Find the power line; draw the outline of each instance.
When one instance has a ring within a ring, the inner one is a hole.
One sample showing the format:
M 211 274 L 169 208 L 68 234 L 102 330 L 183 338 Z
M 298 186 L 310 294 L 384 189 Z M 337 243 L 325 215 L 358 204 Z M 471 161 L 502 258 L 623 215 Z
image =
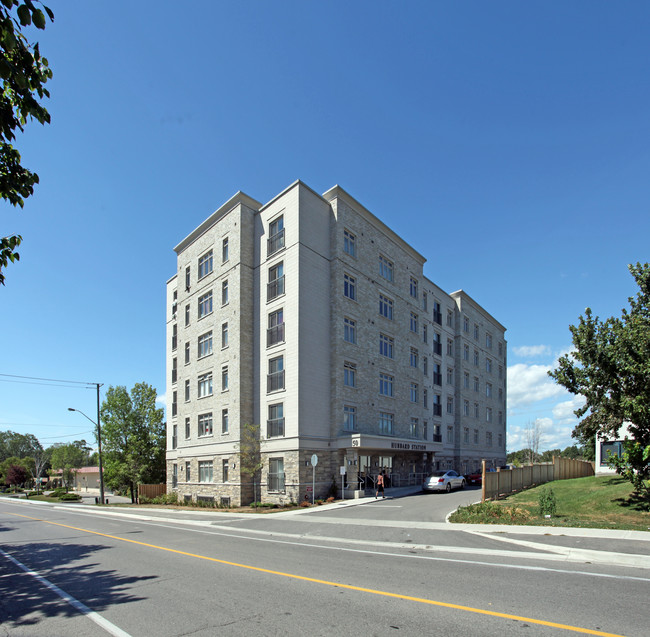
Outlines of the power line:
M 79 381 L 59 379 L 54 379 L 38 377 L 23 376 L 19 375 L 5 374 L 0 373 L 2 377 L 18 379 L 34 381 L 42 381 L 52 383 L 64 383 L 68 385 L 84 385 L 96 387 L 99 384 L 97 383 L 85 381 Z

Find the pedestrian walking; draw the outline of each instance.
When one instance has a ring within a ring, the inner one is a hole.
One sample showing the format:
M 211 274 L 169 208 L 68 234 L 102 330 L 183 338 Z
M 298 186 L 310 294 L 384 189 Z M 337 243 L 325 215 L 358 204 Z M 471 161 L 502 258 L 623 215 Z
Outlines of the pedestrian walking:
M 377 482 L 376 499 L 378 498 L 379 494 L 380 492 L 383 499 L 384 498 L 385 498 L 384 492 L 385 480 L 384 475 L 384 471 L 382 470 L 380 474 L 379 474 L 377 478 Z

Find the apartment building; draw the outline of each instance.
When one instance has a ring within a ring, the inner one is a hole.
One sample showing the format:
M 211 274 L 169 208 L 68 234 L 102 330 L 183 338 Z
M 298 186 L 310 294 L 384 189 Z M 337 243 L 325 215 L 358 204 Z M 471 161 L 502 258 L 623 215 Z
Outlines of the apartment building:
M 371 487 L 379 471 L 386 471 L 391 485 L 417 484 L 433 468 L 453 468 L 463 473 L 477 468 L 483 458 L 495 466 L 506 463 L 506 329 L 463 290 L 448 294 L 422 274 L 426 259 L 338 185 L 320 196 L 299 180 L 264 205 L 239 191 L 176 246 L 178 271 L 167 283 L 167 351 L 168 489 L 187 499 L 208 499 L 239 506 L 255 499 L 278 502 L 299 501 L 306 496 L 322 497 L 345 484 L 347 497 Z M 259 441 L 261 470 L 255 479 L 241 469 L 242 440 L 253 425 Z

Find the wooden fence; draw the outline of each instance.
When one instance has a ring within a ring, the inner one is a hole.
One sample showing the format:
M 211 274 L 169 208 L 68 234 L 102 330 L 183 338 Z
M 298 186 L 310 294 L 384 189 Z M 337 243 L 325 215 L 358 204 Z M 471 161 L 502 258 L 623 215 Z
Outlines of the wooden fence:
M 522 490 L 528 487 L 556 480 L 591 476 L 595 475 L 594 463 L 585 461 L 553 456 L 553 463 L 537 463 L 511 469 L 499 469 L 495 472 L 486 471 L 485 461 L 483 461 L 482 496 L 483 501 Z
M 138 484 L 138 499 L 145 497 L 151 499 L 158 496 L 162 495 L 166 493 L 166 484 Z

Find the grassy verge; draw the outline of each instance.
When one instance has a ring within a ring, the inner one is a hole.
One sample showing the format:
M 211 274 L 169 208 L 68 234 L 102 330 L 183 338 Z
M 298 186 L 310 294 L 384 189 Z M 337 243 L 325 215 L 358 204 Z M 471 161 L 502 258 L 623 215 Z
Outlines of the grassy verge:
M 487 502 L 459 508 L 449 519 L 452 523 L 501 524 L 635 530 L 650 531 L 650 503 L 642 500 L 634 493 L 632 485 L 618 476 L 595 476 L 584 478 L 557 481 L 529 489 L 495 502 Z M 539 506 L 540 493 L 552 489 L 556 503 L 556 513 L 549 519 L 540 514 Z

